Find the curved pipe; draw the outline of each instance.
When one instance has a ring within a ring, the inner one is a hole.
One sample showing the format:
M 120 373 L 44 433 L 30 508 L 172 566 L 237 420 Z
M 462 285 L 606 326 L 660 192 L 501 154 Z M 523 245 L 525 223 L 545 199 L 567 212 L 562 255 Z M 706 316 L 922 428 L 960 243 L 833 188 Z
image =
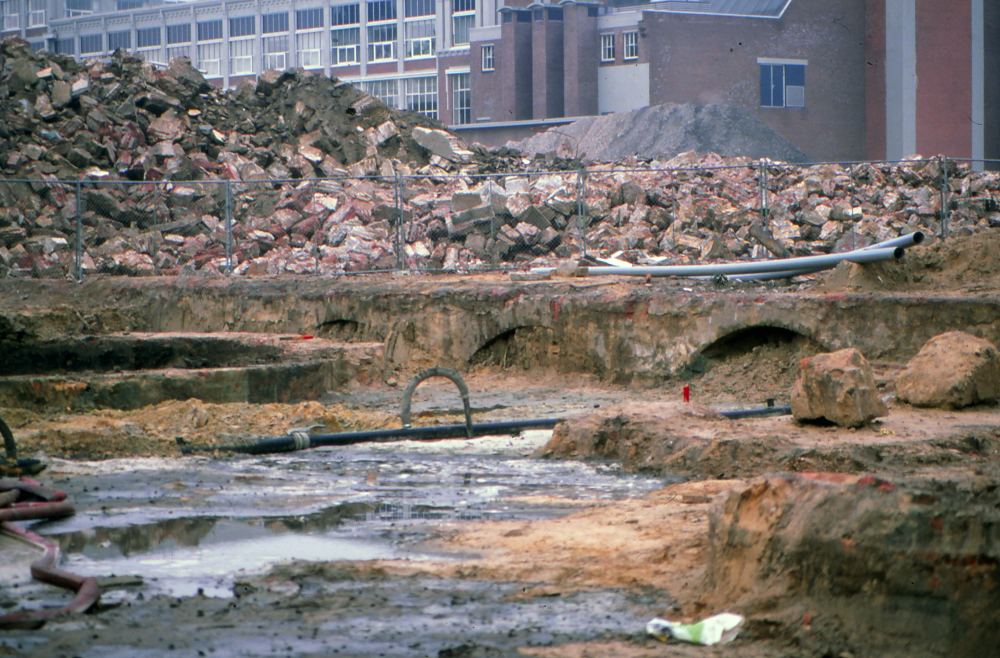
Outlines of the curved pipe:
M 411 428 L 411 400 L 413 392 L 421 382 L 431 377 L 438 376 L 448 378 L 456 384 L 460 392 L 464 408 L 467 432 L 467 438 L 472 438 L 472 427 L 471 408 L 469 398 L 469 389 L 456 371 L 448 368 L 436 366 L 418 373 L 409 383 L 403 393 L 401 416 L 403 428 Z

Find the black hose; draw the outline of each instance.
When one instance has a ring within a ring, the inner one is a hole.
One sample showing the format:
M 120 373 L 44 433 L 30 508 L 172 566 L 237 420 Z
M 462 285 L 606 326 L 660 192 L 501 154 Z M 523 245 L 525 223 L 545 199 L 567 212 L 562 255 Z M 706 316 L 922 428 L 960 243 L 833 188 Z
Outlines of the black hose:
M 736 419 L 767 416 L 774 415 L 790 415 L 792 411 L 790 406 L 784 406 L 780 407 L 774 406 L 770 406 L 761 408 L 741 410 L 720 411 L 720 414 L 730 419 Z
M 15 440 L 9 427 L 4 420 L 0 417 L 0 433 L 3 437 L 7 460 L 12 464 L 17 462 L 17 452 Z
M 448 438 L 468 438 L 471 427 L 463 424 L 404 428 L 328 434 L 307 434 L 303 432 L 296 432 L 288 436 L 264 439 L 254 444 L 221 446 L 195 446 L 181 445 L 182 454 L 203 451 L 225 451 L 249 454 L 267 454 L 294 451 L 319 447 L 342 446 L 368 442 L 383 442 L 403 439 L 418 440 L 434 440 Z M 527 429 L 550 429 L 563 419 L 550 418 L 473 424 L 471 428 L 471 436 L 484 436 L 506 434 L 514 434 Z

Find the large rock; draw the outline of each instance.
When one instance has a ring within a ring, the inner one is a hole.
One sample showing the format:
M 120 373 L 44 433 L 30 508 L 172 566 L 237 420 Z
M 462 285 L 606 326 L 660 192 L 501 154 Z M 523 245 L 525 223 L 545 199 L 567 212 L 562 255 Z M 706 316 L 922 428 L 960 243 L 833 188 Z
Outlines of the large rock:
M 844 427 L 859 427 L 878 417 L 887 415 L 888 411 L 878 392 L 870 366 L 858 350 L 849 348 L 840 351 L 816 356 L 802 360 L 801 373 L 793 387 L 791 403 L 793 416 L 798 420 L 827 420 Z
M 934 337 L 927 342 L 899 376 L 896 383 L 898 398 L 915 406 L 932 407 L 959 408 L 982 402 L 991 402 L 1000 398 L 1000 354 L 995 346 L 986 340 L 961 331 L 952 331 Z

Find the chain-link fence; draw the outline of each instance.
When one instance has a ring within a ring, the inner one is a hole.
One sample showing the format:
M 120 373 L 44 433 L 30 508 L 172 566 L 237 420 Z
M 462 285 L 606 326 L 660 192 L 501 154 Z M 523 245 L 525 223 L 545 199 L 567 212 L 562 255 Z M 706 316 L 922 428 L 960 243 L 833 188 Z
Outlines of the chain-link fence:
M 62 181 L 41 175 L 27 180 L 0 180 L 0 275 L 79 279 L 93 274 L 193 276 L 322 275 L 402 270 L 463 272 L 520 269 L 583 257 L 649 263 L 780 257 L 845 251 L 917 230 L 939 236 L 967 234 L 1000 226 L 1000 174 L 948 158 L 838 164 L 792 165 L 745 159 L 717 160 L 710 157 L 668 168 L 655 163 L 628 168 L 601 164 L 576 171 L 536 171 L 505 174 L 372 175 L 311 180 L 225 180 L 188 182 L 107 180 Z

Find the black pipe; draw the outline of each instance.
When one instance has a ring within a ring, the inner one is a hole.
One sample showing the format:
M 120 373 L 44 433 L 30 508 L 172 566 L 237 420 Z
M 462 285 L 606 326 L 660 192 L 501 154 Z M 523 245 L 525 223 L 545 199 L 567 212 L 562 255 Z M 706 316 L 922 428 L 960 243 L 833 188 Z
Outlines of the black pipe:
M 303 432 L 296 432 L 288 436 L 264 439 L 254 444 L 221 446 L 195 446 L 181 445 L 182 455 L 200 451 L 226 451 L 250 454 L 265 454 L 287 452 L 319 447 L 342 446 L 368 442 L 381 442 L 405 439 L 426 441 L 448 438 L 467 438 L 470 428 L 464 424 L 403 428 L 329 434 L 307 434 Z M 550 429 L 563 419 L 549 418 L 472 424 L 471 429 L 472 436 L 483 436 L 503 434 L 514 434 L 526 429 Z
M 721 411 L 720 414 L 730 419 L 736 419 L 767 416 L 774 415 L 790 415 L 792 411 L 790 406 L 777 407 L 775 406 L 768 406 L 763 408 L 740 410 Z

